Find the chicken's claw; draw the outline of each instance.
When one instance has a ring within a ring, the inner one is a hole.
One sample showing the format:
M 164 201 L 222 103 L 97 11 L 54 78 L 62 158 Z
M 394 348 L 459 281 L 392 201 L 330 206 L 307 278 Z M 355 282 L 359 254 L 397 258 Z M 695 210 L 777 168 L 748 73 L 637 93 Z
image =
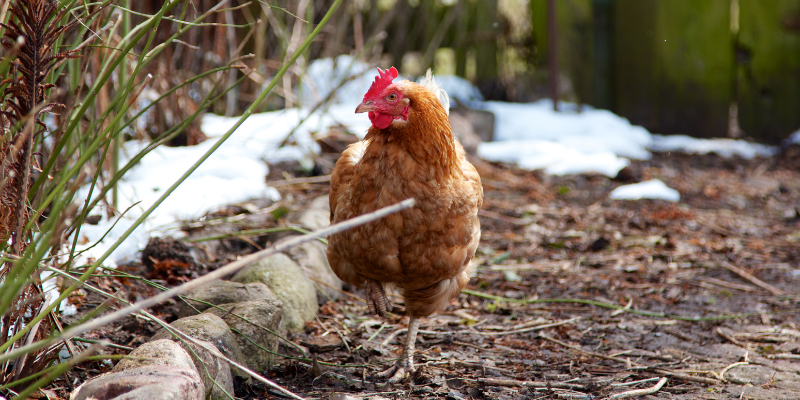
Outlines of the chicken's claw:
M 391 311 L 394 307 L 387 297 L 383 286 L 380 282 L 371 279 L 367 279 L 364 286 L 366 300 L 370 313 L 385 316 L 386 312 Z
M 387 382 L 388 383 L 397 383 L 403 380 L 407 376 L 407 372 L 406 368 L 400 365 L 400 363 L 396 363 L 390 368 L 384 371 L 376 373 L 376 376 L 383 379 L 391 376 Z
M 412 374 L 415 369 L 413 359 L 415 348 L 415 344 L 420 322 L 418 318 L 411 317 L 409 321 L 409 326 L 406 339 L 400 359 L 390 368 L 384 371 L 377 373 L 376 376 L 380 378 L 385 378 L 391 376 L 387 383 L 397 383 L 405 379 L 408 374 Z

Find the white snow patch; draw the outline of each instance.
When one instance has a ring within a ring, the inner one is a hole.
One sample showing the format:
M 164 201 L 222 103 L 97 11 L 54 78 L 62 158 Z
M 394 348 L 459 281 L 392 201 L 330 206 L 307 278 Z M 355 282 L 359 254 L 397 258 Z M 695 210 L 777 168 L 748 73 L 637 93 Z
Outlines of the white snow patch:
M 789 144 L 800 144 L 800 129 L 792 133 L 788 139 Z
M 757 157 L 768 157 L 778 153 L 778 147 L 771 146 L 739 140 L 722 138 L 718 139 L 700 139 L 691 137 L 684 135 L 671 135 L 667 136 L 652 134 L 653 143 L 649 146 L 650 150 L 659 152 L 678 151 L 690 154 L 702 154 L 715 153 L 723 157 L 727 157 L 738 156 L 743 158 L 750 159 Z
M 301 105 L 306 108 L 314 107 L 329 96 L 330 104 L 351 104 L 353 108 L 360 103 L 363 97 L 378 74 L 376 69 L 348 55 L 341 55 L 335 58 L 327 58 L 314 60 L 310 63 L 307 74 L 303 76 L 300 90 L 301 100 Z
M 280 199 L 278 191 L 266 185 L 267 164 L 291 160 L 299 161 L 306 168 L 314 167 L 312 155 L 321 152 L 312 135 L 318 132 L 324 132 L 332 126 L 341 125 L 360 136 L 364 136 L 370 125 L 367 115 L 354 113 L 355 106 L 342 97 L 343 103 L 336 103 L 313 113 L 309 109 L 297 108 L 252 115 L 139 226 L 110 256 L 104 264 L 112 267 L 134 259 L 152 236 L 181 236 L 181 232 L 176 229 L 178 221 L 196 219 L 221 206 L 254 198 Z M 234 125 L 239 117 L 229 118 L 209 114 L 202 119 L 201 129 L 210 139 L 198 145 L 182 147 L 159 147 L 148 154 L 118 183 L 119 211 L 130 209 L 122 218 L 109 220 L 104 218 L 98 225 L 82 225 L 77 251 L 86 250 L 76 261 L 78 265 L 84 265 L 102 256 L 145 211 Z M 132 141 L 124 144 L 121 166 L 146 147 L 146 143 Z M 79 191 L 77 199 L 86 198 L 88 186 Z M 286 138 L 289 145 L 281 146 Z M 360 101 L 360 96 L 355 99 L 355 105 Z
M 478 153 L 482 158 L 492 161 L 515 163 L 522 168 L 530 170 L 543 169 L 547 174 L 558 175 L 577 174 L 589 172 L 595 172 L 611 177 L 616 176 L 619 171 L 630 163 L 628 159 L 615 156 L 614 152 L 606 151 L 587 153 L 558 142 L 541 140 L 528 140 L 524 139 L 481 143 L 478 149 Z
M 436 82 L 440 88 L 446 91 L 450 98 L 456 100 L 457 103 L 461 103 L 470 106 L 480 106 L 479 103 L 484 101 L 484 99 L 479 89 L 473 85 L 467 80 L 458 76 L 448 75 L 435 75 Z M 422 84 L 422 79 L 418 82 Z
M 612 177 L 630 163 L 629 158 L 640 159 L 650 159 L 650 153 L 646 150 L 653 140 L 647 129 L 632 125 L 625 119 L 605 110 L 598 110 L 584 105 L 579 113 L 575 104 L 565 103 L 559 112 L 554 112 L 550 100 L 542 100 L 534 103 L 507 103 L 490 101 L 483 103 L 486 109 L 495 113 L 495 142 L 482 142 L 478 149 L 478 156 L 491 161 L 513 162 L 526 169 L 543 169 L 548 173 L 560 175 L 596 172 Z
M 610 192 L 609 198 L 617 200 L 661 199 L 676 202 L 680 200 L 680 195 L 678 191 L 669 187 L 660 180 L 655 179 L 634 184 L 619 186 Z
M 214 153 L 169 196 L 161 204 L 112 254 L 105 264 L 111 266 L 132 260 L 145 245 L 151 234 L 162 235 L 176 235 L 180 232 L 167 232 L 177 221 L 197 218 L 219 206 L 258 197 L 278 199 L 279 195 L 275 189 L 267 187 L 264 178 L 268 171 L 266 164 L 260 160 L 260 153 L 268 153 L 265 144 L 257 138 L 238 137 L 224 144 Z M 118 220 L 104 220 L 96 225 L 84 225 L 81 230 L 78 251 L 98 243 L 81 256 L 78 262 L 83 264 L 91 258 L 97 259 L 108 250 L 146 209 L 153 205 L 164 192 L 217 141 L 210 132 L 211 139 L 196 146 L 176 147 L 159 147 L 148 154 L 118 183 L 119 211 L 129 210 Z M 138 142 L 129 142 L 124 145 L 123 163 L 142 149 L 145 144 Z M 289 158 L 297 149 L 288 149 L 282 157 Z M 87 192 L 85 187 L 77 198 L 85 198 Z
M 55 274 L 49 271 L 44 271 L 40 273 L 42 285 L 43 293 L 45 297 L 45 301 L 48 305 L 53 303 L 60 295 L 60 291 L 58 290 L 58 286 Z M 76 306 L 65 301 L 62 301 L 58 308 L 55 311 L 67 316 L 75 315 L 78 311 Z

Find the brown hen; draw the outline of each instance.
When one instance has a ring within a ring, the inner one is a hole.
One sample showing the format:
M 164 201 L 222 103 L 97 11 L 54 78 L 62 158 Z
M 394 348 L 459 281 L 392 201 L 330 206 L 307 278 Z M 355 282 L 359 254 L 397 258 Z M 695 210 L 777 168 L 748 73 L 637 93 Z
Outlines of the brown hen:
M 369 311 L 382 315 L 393 308 L 385 294 L 385 286 L 392 285 L 399 289 L 404 299 L 406 311 L 410 318 L 407 338 L 400 361 L 392 368 L 378 375 L 397 381 L 413 370 L 413 352 L 420 318 L 442 310 L 465 286 L 469 278 L 470 264 L 480 238 L 480 227 L 477 213 L 484 201 L 479 173 L 466 159 L 462 146 L 454 139 L 445 107 L 436 95 L 441 95 L 430 77 L 426 86 L 406 81 L 392 82 L 398 72 L 393 68 L 385 72 L 381 71 L 355 112 L 368 112 L 372 124 L 364 140 L 351 145 L 343 152 L 332 174 L 330 195 L 331 223 L 337 223 L 410 198 L 416 199 L 416 206 L 378 221 L 330 237 L 327 254 L 332 269 L 341 280 L 365 289 Z

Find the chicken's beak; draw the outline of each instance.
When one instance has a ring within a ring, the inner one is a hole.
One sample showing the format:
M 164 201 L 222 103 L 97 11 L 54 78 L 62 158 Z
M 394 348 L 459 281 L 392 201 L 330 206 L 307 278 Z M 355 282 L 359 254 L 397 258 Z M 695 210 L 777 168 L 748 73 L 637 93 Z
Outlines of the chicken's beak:
M 376 109 L 373 105 L 372 100 L 367 100 L 358 105 L 355 111 L 355 113 L 361 113 L 373 111 Z

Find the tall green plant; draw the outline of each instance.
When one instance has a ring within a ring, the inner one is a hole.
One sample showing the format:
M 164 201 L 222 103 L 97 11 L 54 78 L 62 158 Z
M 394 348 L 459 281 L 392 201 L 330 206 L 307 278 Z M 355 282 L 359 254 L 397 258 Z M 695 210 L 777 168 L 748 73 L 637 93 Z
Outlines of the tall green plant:
M 0 194 L 15 201 L 7 201 L 10 216 L 25 213 L 10 224 L 5 237 L 0 229 L 0 258 L 5 275 L 0 281 L 0 311 L 3 323 L 0 340 L 0 395 L 1 391 L 23 387 L 21 394 L 28 394 L 64 373 L 89 352 L 77 345 L 69 345 L 73 361 L 52 366 L 53 356 L 66 342 L 66 336 L 56 335 L 55 308 L 96 271 L 111 250 L 89 267 L 78 265 L 83 273 L 76 284 L 62 286 L 62 291 L 49 303 L 38 280 L 39 272 L 43 265 L 64 270 L 74 268 L 75 250 L 84 218 L 107 203 L 112 187 L 144 156 L 191 126 L 203 111 L 221 100 L 246 77 L 230 82 L 225 74 L 241 61 L 237 53 L 214 67 L 180 76 L 185 80 L 176 84 L 173 76 L 147 76 L 158 69 L 152 66 L 175 54 L 173 50 L 193 40 L 186 37 L 197 30 L 216 28 L 216 16 L 226 13 L 229 0 L 222 0 L 198 16 L 192 0 L 170 0 L 159 2 L 152 14 L 137 13 L 124 6 L 138 2 L 112 1 L 103 4 L 62 0 L 9 0 L 16 11 L 33 4 L 32 10 L 49 15 L 44 22 L 27 23 L 16 13 L 3 25 L 5 58 L 0 61 L 0 77 L 6 69 L 16 73 L 0 85 L 0 147 L 5 175 L 0 175 Z M 202 87 L 201 95 L 192 99 L 198 108 L 175 121 L 138 154 L 128 154 L 128 164 L 113 168 L 106 162 L 115 151 L 115 142 L 124 140 L 132 131 L 132 126 L 180 91 L 187 93 L 191 85 Z M 28 29 L 44 28 L 44 37 L 49 39 L 34 52 L 53 51 L 49 57 L 31 58 L 46 66 L 46 73 L 30 75 L 39 86 L 27 91 L 32 109 L 21 113 L 10 108 L 21 104 L 16 98 L 24 50 L 17 38 Z M 297 53 L 280 67 L 274 79 L 248 109 L 236 127 L 253 112 L 320 31 L 342 0 L 336 0 L 328 13 L 299 47 Z M 147 105 L 140 105 L 136 98 L 154 81 L 169 82 L 169 87 Z M 165 193 L 159 203 L 232 134 L 232 130 Z M 112 248 L 118 246 L 158 204 L 145 212 Z M 53 110 L 60 102 L 64 104 L 58 116 L 43 118 L 43 113 Z M 17 241 L 15 234 L 20 227 L 25 241 Z M 73 59 L 78 49 L 85 55 L 79 59 Z M 236 25 L 235 29 L 252 28 L 248 25 Z M 45 131 L 42 122 L 46 122 L 51 131 Z

